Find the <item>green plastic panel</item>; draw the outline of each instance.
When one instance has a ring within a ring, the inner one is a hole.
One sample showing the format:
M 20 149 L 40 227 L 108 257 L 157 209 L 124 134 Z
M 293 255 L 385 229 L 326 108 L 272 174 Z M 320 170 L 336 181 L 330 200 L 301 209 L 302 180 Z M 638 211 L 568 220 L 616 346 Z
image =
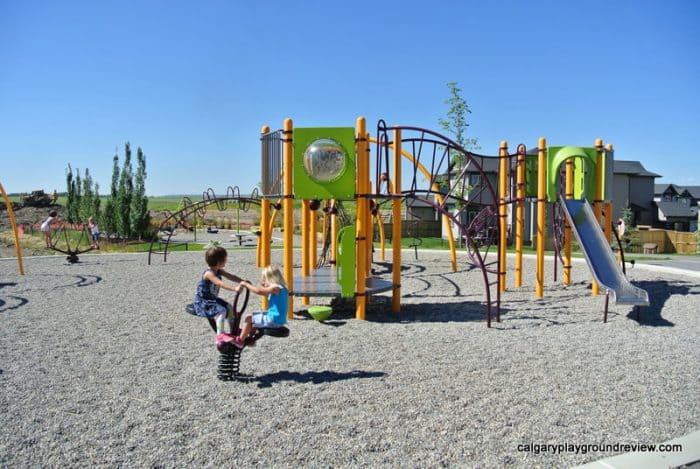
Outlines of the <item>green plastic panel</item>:
M 341 297 L 348 298 L 354 297 L 356 280 L 356 259 L 355 252 L 356 248 L 355 237 L 355 226 L 348 226 L 339 230 L 336 262 L 337 280 L 341 288 Z
M 538 155 L 526 155 L 526 169 L 525 173 L 526 193 L 526 197 L 537 197 L 537 192 L 538 176 L 537 172 L 538 164 Z
M 355 129 L 351 127 L 328 127 L 326 128 L 295 128 L 293 133 L 294 149 L 294 172 L 293 176 L 294 194 L 296 198 L 307 199 L 355 199 L 356 169 L 355 138 Z M 321 181 L 310 176 L 307 172 L 304 165 L 304 153 L 313 142 L 322 139 L 334 140 L 345 151 L 346 157 L 345 164 L 339 175 L 328 181 Z
M 576 158 L 574 173 L 574 198 L 579 199 L 586 197 L 590 200 L 594 200 L 595 196 L 596 182 L 596 166 L 597 152 L 596 148 L 589 147 L 585 147 L 565 146 L 567 147 L 547 147 L 547 198 L 549 202 L 556 202 L 558 197 L 559 175 L 559 168 L 568 158 Z

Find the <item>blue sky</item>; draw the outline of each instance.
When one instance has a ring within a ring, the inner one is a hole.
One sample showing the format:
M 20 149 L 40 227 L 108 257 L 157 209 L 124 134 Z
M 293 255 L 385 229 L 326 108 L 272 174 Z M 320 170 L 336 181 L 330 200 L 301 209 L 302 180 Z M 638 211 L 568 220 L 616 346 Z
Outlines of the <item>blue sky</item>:
M 224 194 L 228 185 L 238 185 L 245 194 L 260 180 L 259 133 L 263 124 L 279 129 L 287 116 L 298 126 L 354 126 L 357 116 L 366 116 L 370 132 L 381 117 L 391 125 L 409 125 L 439 130 L 438 119 L 447 113 L 448 82 L 457 81 L 471 109 L 469 136 L 479 138 L 481 153 L 496 154 L 500 140 L 532 147 L 542 135 L 550 144 L 591 146 L 597 137 L 615 145 L 617 159 L 640 160 L 649 170 L 664 176 L 656 181 L 700 186 L 696 149 L 700 132 L 700 2 L 689 0 L 629 1 L 360 1 L 351 2 L 315 1 L 70 1 L 0 0 L 0 181 L 9 193 L 39 189 L 64 191 L 66 167 L 89 168 L 104 193 L 108 191 L 114 150 L 123 158 L 124 141 L 143 149 L 147 159 L 147 194 L 198 194 L 210 187 Z

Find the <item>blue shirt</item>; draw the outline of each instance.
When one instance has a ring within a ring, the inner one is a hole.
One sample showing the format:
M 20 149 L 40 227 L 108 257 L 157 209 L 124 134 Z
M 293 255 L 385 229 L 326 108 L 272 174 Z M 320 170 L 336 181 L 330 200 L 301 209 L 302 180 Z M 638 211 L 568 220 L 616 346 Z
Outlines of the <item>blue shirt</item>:
M 268 303 L 269 307 L 267 313 L 268 318 L 275 323 L 282 325 L 287 323 L 288 297 L 289 295 L 288 288 L 278 285 L 281 291 L 277 294 L 272 294 L 268 295 Z

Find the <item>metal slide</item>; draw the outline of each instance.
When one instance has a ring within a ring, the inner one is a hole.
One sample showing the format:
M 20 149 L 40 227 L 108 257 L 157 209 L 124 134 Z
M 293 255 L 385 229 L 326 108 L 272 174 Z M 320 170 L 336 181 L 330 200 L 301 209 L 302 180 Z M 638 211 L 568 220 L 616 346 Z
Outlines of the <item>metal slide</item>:
M 649 306 L 649 299 L 647 291 L 632 285 L 625 276 L 600 226 L 595 217 L 591 206 L 586 199 L 580 200 L 567 200 L 560 196 L 560 201 L 567 218 L 575 233 L 593 276 L 601 287 L 608 290 L 613 296 L 617 304 L 623 304 L 641 306 Z

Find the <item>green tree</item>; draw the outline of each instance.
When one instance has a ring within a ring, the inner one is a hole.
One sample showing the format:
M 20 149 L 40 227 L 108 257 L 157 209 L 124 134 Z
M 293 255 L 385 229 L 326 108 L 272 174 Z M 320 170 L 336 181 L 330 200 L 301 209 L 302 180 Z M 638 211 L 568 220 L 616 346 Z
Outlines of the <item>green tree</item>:
M 101 200 L 99 194 L 99 185 L 96 181 L 94 184 L 93 197 L 93 205 L 92 212 L 96 218 L 95 218 L 98 223 L 101 218 Z
M 77 208 L 78 201 L 76 200 L 75 185 L 74 177 L 71 165 L 69 163 L 66 173 L 66 177 L 67 195 L 65 211 L 64 216 L 67 221 L 71 223 L 77 219 L 78 207 Z
M 86 168 L 82 182 L 82 192 L 80 204 L 79 215 L 80 221 L 87 222 L 88 218 L 97 214 L 94 211 L 94 198 L 93 181 L 88 168 Z
M 450 97 L 443 102 L 448 105 L 448 110 L 445 118 L 439 118 L 438 121 L 441 128 L 454 136 L 454 140 L 464 149 L 468 151 L 478 149 L 478 139 L 467 137 L 467 130 L 469 126 L 467 116 L 472 113 L 468 104 L 461 94 L 462 90 L 458 86 L 458 82 L 448 82 L 447 85 L 449 89 Z M 451 149 L 450 154 L 450 162 L 449 171 L 460 170 L 467 162 L 467 156 L 460 152 Z M 446 186 L 457 185 L 456 190 L 453 194 L 460 194 L 464 197 L 471 191 L 471 187 L 465 184 L 464 181 L 450 181 L 444 180 L 438 182 L 442 187 Z
M 72 218 L 72 222 L 77 223 L 81 223 L 81 215 L 80 211 L 82 202 L 82 179 L 80 173 L 80 169 L 76 167 L 76 173 L 74 181 L 75 204 L 74 213 Z
M 633 231 L 634 213 L 629 205 L 621 210 L 621 217 L 625 225 L 626 229 L 621 241 L 622 241 L 623 247 L 625 249 L 629 248 L 632 243 L 631 232 Z
M 131 227 L 132 233 L 140 239 L 146 235 L 150 222 L 150 218 L 148 210 L 148 200 L 145 194 L 146 164 L 146 158 L 139 146 L 137 149 L 137 169 L 134 177 L 133 190 L 130 213 L 131 219 Z
M 448 109 L 446 118 L 439 118 L 438 122 L 442 129 L 454 135 L 456 142 L 462 147 L 467 150 L 479 149 L 478 143 L 478 139 L 467 137 L 467 130 L 469 126 L 467 115 L 472 112 L 468 104 L 461 95 L 462 91 L 457 85 L 457 82 L 448 82 L 447 85 L 451 96 L 443 102 L 448 105 Z M 463 164 L 463 161 L 458 162 Z
M 66 172 L 67 194 L 67 198 L 64 218 L 71 223 L 85 223 L 89 217 L 93 216 L 100 220 L 100 209 L 99 188 L 98 184 L 94 182 L 90 173 L 89 169 L 85 169 L 84 177 L 81 177 L 79 168 L 74 174 L 70 163 Z
M 130 238 L 132 234 L 131 225 L 131 202 L 133 195 L 133 178 L 131 160 L 131 151 L 129 141 L 125 145 L 125 158 L 119 178 L 119 182 L 117 196 L 117 202 L 115 207 L 116 211 L 117 229 L 119 235 L 124 238 Z
M 69 163 L 66 175 L 67 193 L 66 207 L 64 217 L 70 223 L 77 223 L 81 222 L 82 183 L 79 169 L 77 169 L 75 175 L 74 174 L 71 166 Z
M 111 181 L 110 194 L 106 201 L 104 210 L 102 214 L 101 221 L 102 228 L 108 235 L 117 233 L 116 207 L 118 194 L 119 176 L 119 158 L 116 153 L 113 157 L 112 179 Z
M 630 206 L 626 206 L 621 212 L 621 217 L 623 220 L 627 228 L 629 229 L 633 227 L 634 219 L 634 213 Z

